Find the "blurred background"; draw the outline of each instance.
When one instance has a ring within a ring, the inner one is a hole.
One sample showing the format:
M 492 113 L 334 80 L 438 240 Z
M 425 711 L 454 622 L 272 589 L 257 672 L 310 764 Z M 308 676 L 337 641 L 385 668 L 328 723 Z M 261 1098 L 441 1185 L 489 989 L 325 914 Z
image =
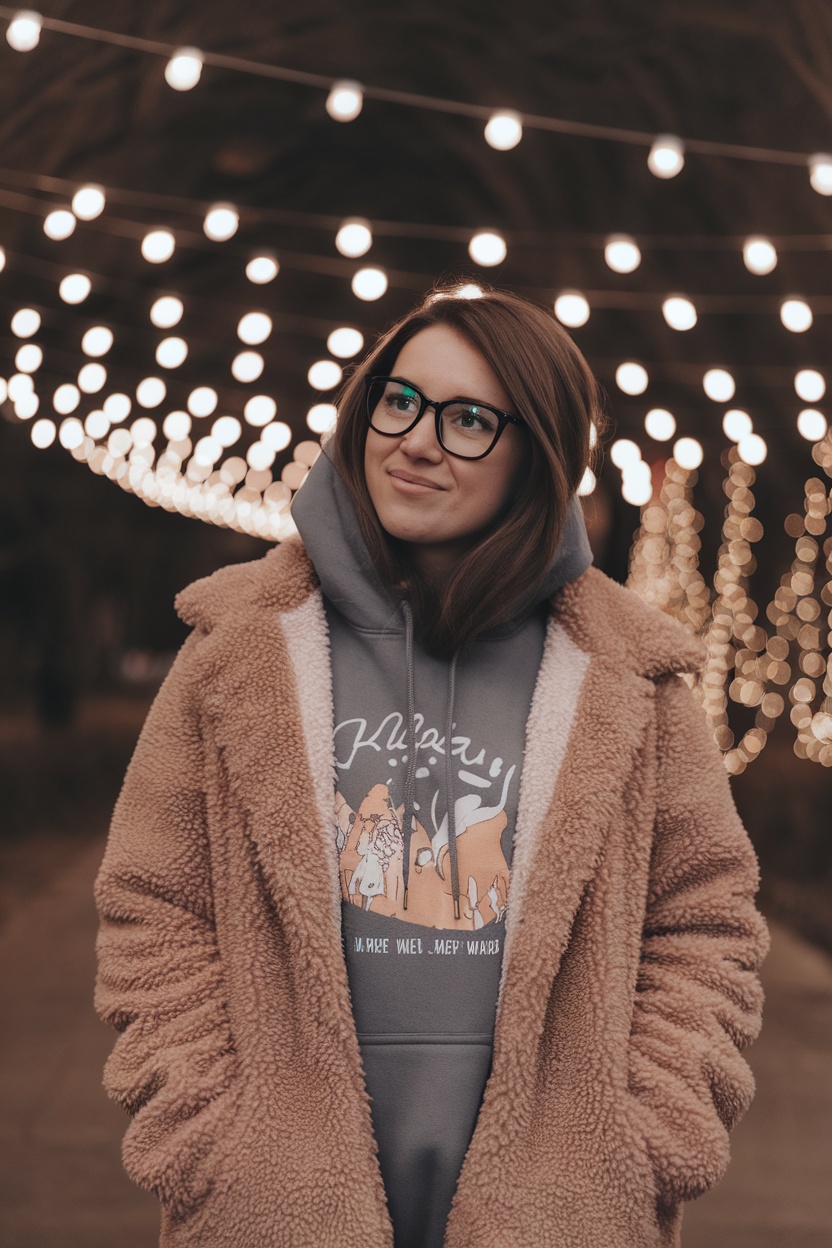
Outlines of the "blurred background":
M 139 7 L 54 0 L 35 14 L 0 5 L 0 461 L 0 940 L 4 985 L 2 1239 L 19 1247 L 156 1243 L 156 1203 L 122 1176 L 117 1148 L 126 1120 L 100 1089 L 101 1068 L 114 1039 L 92 1013 L 94 917 L 91 889 L 120 782 L 153 697 L 187 631 L 172 609 L 179 588 L 227 563 L 257 558 L 293 532 L 288 506 L 332 421 L 343 376 L 383 329 L 437 283 L 466 298 L 492 283 L 552 305 L 602 380 L 614 429 L 581 489 L 597 565 L 706 638 L 709 658 L 700 695 L 762 865 L 760 904 L 773 929 L 763 1035 L 749 1053 L 759 1095 L 734 1137 L 734 1161 L 723 1184 L 686 1210 L 685 1245 L 819 1248 L 832 1242 L 829 1044 L 832 1037 L 832 670 L 830 666 L 832 438 L 827 430 L 832 334 L 832 9 L 822 0 L 707 2 L 420 0 L 284 0 L 283 4 L 151 1 Z

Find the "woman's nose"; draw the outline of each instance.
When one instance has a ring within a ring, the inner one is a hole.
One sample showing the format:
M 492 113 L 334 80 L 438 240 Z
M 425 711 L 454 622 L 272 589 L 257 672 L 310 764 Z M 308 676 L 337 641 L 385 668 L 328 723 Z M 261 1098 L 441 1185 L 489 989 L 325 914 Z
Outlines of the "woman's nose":
M 442 449 L 436 437 L 435 413 L 432 407 L 427 407 L 415 426 L 401 438 L 400 448 L 413 457 L 421 457 L 439 459 L 442 455 Z

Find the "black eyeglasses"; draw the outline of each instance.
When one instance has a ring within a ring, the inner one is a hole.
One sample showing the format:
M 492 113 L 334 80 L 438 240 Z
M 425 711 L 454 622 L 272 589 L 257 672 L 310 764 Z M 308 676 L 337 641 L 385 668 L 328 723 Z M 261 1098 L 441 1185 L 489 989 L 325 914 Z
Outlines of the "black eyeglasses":
M 371 428 L 384 436 L 403 436 L 414 428 L 428 407 L 434 408 L 437 441 L 448 454 L 467 459 L 481 459 L 491 452 L 507 424 L 524 425 L 524 420 L 476 400 L 456 399 L 440 402 L 429 400 L 416 386 L 402 378 L 374 376 L 367 378 L 367 414 Z

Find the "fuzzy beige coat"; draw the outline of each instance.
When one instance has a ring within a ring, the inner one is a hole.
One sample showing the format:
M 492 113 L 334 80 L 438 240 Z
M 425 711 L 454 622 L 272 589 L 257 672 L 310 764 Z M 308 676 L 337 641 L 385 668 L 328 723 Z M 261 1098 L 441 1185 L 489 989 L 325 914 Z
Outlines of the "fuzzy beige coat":
M 341 942 L 328 633 L 320 590 L 303 544 L 295 537 L 251 563 L 229 566 L 185 588 L 175 602 L 192 628 L 151 708 L 124 780 L 94 891 L 100 917 L 95 1008 L 120 1033 L 103 1074 L 106 1091 L 131 1114 L 122 1158 L 129 1177 L 161 1199 L 163 1246 L 177 1248 L 391 1248 L 393 1236 L 377 1157 Z M 757 971 L 768 947 L 768 929 L 755 907 L 758 861 L 734 807 L 725 771 L 696 699 L 678 673 L 700 668 L 703 648 L 677 624 L 592 568 L 552 599 L 544 653 L 528 721 L 491 1075 L 448 1219 L 445 1248 L 669 1248 L 680 1243 L 682 1204 L 718 1182 L 729 1161 L 729 1132 L 751 1102 L 754 1080 L 741 1052 L 759 1033 L 763 997 Z

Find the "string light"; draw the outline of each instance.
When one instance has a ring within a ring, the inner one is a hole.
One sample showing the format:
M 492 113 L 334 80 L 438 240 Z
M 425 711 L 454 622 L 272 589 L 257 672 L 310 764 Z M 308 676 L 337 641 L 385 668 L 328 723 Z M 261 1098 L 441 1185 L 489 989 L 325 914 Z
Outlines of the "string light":
M 37 333 L 41 325 L 41 314 L 34 308 L 23 308 L 14 314 L 10 323 L 11 332 L 18 338 L 28 338 Z
M 176 410 L 169 413 L 165 418 L 162 428 L 165 437 L 172 442 L 184 440 L 188 435 L 192 426 L 191 416 L 186 411 Z M 216 432 L 217 421 L 212 431 L 212 436 L 217 436 Z
M 163 263 L 170 259 L 175 249 L 175 238 L 171 231 L 167 229 L 162 228 L 152 230 L 145 235 L 141 244 L 141 254 L 148 262 L 156 264 Z
M 615 377 L 616 383 L 623 392 L 633 396 L 639 395 L 645 391 L 649 383 L 647 371 L 642 365 L 631 361 L 620 364 L 616 370 Z
M 684 165 L 684 145 L 678 137 L 671 135 L 663 135 L 656 138 L 650 150 L 648 158 L 648 168 L 656 177 L 667 179 L 674 177 L 680 172 Z
M 217 407 L 218 399 L 217 392 L 210 386 L 200 386 L 191 391 L 186 404 L 189 412 L 196 417 L 206 417 L 212 414 Z
M 639 267 L 642 258 L 640 249 L 633 238 L 628 235 L 613 235 L 608 238 L 605 245 L 604 256 L 608 267 L 619 274 L 629 274 Z
M 373 301 L 383 297 L 388 287 L 388 280 L 385 271 L 376 267 L 366 267 L 357 271 L 352 277 L 351 286 L 352 292 L 359 298 L 365 301 Z
M 695 327 L 697 320 L 697 314 L 693 303 L 685 297 L 676 295 L 665 299 L 662 305 L 662 311 L 665 320 L 670 327 L 679 331 L 685 331 Z
M 103 356 L 111 349 L 114 339 L 113 333 L 107 326 L 93 326 L 84 333 L 81 342 L 81 347 L 84 354 L 96 358 Z
M 649 464 L 642 460 L 625 464 L 622 473 L 622 497 L 631 505 L 641 507 L 649 503 L 653 495 L 652 472 Z
M 43 449 L 49 446 L 54 442 L 56 435 L 56 427 L 54 422 L 50 419 L 46 418 L 42 418 L 33 425 L 31 432 L 31 439 L 33 444 L 39 449 Z
M 690 437 L 682 437 L 673 444 L 673 457 L 677 464 L 683 469 L 690 472 L 698 468 L 703 460 L 703 449 L 701 444 L 697 439 Z
M 58 429 L 58 439 L 61 445 L 66 449 L 71 450 L 81 445 L 84 439 L 84 428 L 80 421 L 74 417 L 69 417 L 62 422 Z
M 106 198 L 104 188 L 97 184 L 88 184 L 79 188 L 72 197 L 71 206 L 75 217 L 84 221 L 89 221 L 97 218 L 103 211 L 106 204 Z
M 802 369 L 795 374 L 794 385 L 797 396 L 807 402 L 817 402 L 822 399 L 826 391 L 826 383 L 822 374 L 815 370 L 809 369 Z
M 342 376 L 342 370 L 338 364 L 331 360 L 321 360 L 312 364 L 307 375 L 310 386 L 321 391 L 331 390 L 340 383 Z
M 264 369 L 264 360 L 262 355 L 254 351 L 245 351 L 238 354 L 234 359 L 231 366 L 231 372 L 235 379 L 242 383 L 251 383 L 260 377 Z
M 665 409 L 656 408 L 647 412 L 644 422 L 645 429 L 649 436 L 657 441 L 667 441 L 672 438 L 676 430 L 676 421 L 672 414 Z
M 737 444 L 737 450 L 743 461 L 747 464 L 755 466 L 763 462 L 767 454 L 767 445 L 764 439 L 758 434 L 751 432 L 740 438 Z
M 771 242 L 766 238 L 759 236 L 751 236 L 744 241 L 743 248 L 743 258 L 746 268 L 755 275 L 766 275 L 774 270 L 778 261 L 777 253 Z
M 749 414 L 741 409 L 730 409 L 724 413 L 722 424 L 724 432 L 728 438 L 737 443 L 753 431 L 753 423 Z
M 161 378 L 153 377 L 147 377 L 136 386 L 136 400 L 143 408 L 155 408 L 163 402 L 166 396 L 166 384 Z
M 237 333 L 240 340 L 248 345 L 259 345 L 266 341 L 272 332 L 273 322 L 267 314 L 260 312 L 251 312 L 244 315 L 240 320 L 237 327 Z
M 80 404 L 81 393 L 77 386 L 71 383 L 64 383 L 57 387 L 53 396 L 52 405 L 57 414 L 68 415 Z
M 244 406 L 244 416 L 247 423 L 255 427 L 263 427 L 273 420 L 277 410 L 277 404 L 271 396 L 257 395 L 251 397 Z
M 188 91 L 197 85 L 201 76 L 203 64 L 203 55 L 198 49 L 190 47 L 184 47 L 177 50 L 166 64 L 164 73 L 165 79 L 169 86 L 178 91 Z
M 309 428 L 317 434 L 325 434 L 330 432 L 334 429 L 337 418 L 337 408 L 332 404 L 323 403 L 314 405 L 307 411 L 306 422 Z
M 274 452 L 278 453 L 286 448 L 291 443 L 292 433 L 290 428 L 285 422 L 275 421 L 263 428 L 261 435 L 261 441 Z
M 82 273 L 70 274 L 63 278 L 59 285 L 59 297 L 68 304 L 73 305 L 81 304 L 89 295 L 92 287 L 91 279 Z
M 331 118 L 340 122 L 349 122 L 358 117 L 363 107 L 363 90 L 360 83 L 350 80 L 340 80 L 333 85 L 327 98 L 326 105 L 326 111 Z
M 813 315 L 810 307 L 804 300 L 793 298 L 784 301 L 781 305 L 780 312 L 780 318 L 783 325 L 792 332 L 804 332 L 809 329 L 813 322 Z
M 0 405 L 6 402 L 8 395 L 8 386 L 5 378 L 0 377 Z
M 629 465 L 641 461 L 641 450 L 635 441 L 625 438 L 621 438 L 614 441 L 610 448 L 610 458 L 614 465 L 623 471 Z
M 590 314 L 590 306 L 585 297 L 579 291 L 569 290 L 560 293 L 554 301 L 554 311 L 559 320 L 564 324 L 570 327 L 580 327 L 588 321 Z
M 327 337 L 327 348 L 331 354 L 341 359 L 347 359 L 353 357 L 361 351 L 364 345 L 364 337 L 358 330 L 350 327 L 341 327 L 332 331 Z
M 812 442 L 817 442 L 824 438 L 828 428 L 826 417 L 819 411 L 815 409 L 804 409 L 797 415 L 797 429 L 802 437 Z
M 484 292 L 480 286 L 475 283 L 466 283 L 454 289 L 452 297 L 466 299 L 474 299 L 483 297 Z
M 239 225 L 239 214 L 232 204 L 218 204 L 211 207 L 204 218 L 203 229 L 206 236 L 213 241 L 227 241 L 237 232 Z
M 32 11 L 19 11 L 12 19 L 6 31 L 6 38 L 9 45 L 16 51 L 25 52 L 33 50 L 38 44 L 42 27 L 42 18 L 39 13 Z
M 21 396 L 14 404 L 15 415 L 21 420 L 26 420 L 30 419 L 37 413 L 40 403 L 39 396 L 34 393 L 28 393 Z
M 5 267 L 6 263 L 6 255 L 4 247 L 0 247 L 0 272 L 2 272 Z
M 507 252 L 507 246 L 502 236 L 492 231 L 480 231 L 472 237 L 469 243 L 468 250 L 471 259 L 483 267 L 492 267 L 500 264 L 505 260 Z
M 132 402 L 128 395 L 117 392 L 109 395 L 103 402 L 102 411 L 110 424 L 117 424 L 125 420 L 132 410 Z
M 75 215 L 68 210 L 58 209 L 48 213 L 43 222 L 43 230 L 47 237 L 55 241 L 62 241 L 69 237 L 74 231 L 77 223 Z
M 161 368 L 172 369 L 182 366 L 188 355 L 188 346 L 185 340 L 176 336 L 163 338 L 156 347 L 155 358 Z
M 43 359 L 43 352 L 41 347 L 34 343 L 27 343 L 19 348 L 15 356 L 15 368 L 22 373 L 32 374 L 41 366 Z
M 165 329 L 174 327 L 181 320 L 184 310 L 183 301 L 176 296 L 161 296 L 155 300 L 150 309 L 150 320 L 156 327 Z
M 492 148 L 502 151 L 510 150 L 518 145 L 522 137 L 522 119 L 519 113 L 509 110 L 502 110 L 491 115 L 484 129 L 484 136 L 487 142 Z
M 810 182 L 811 187 L 818 193 L 825 196 L 832 195 L 832 155 L 824 153 L 817 153 L 809 158 Z
M 77 384 L 80 390 L 87 394 L 97 393 L 105 386 L 107 379 L 107 370 L 102 364 L 91 362 L 81 367 L 77 379 Z
M 226 448 L 238 441 L 242 433 L 242 426 L 238 418 L 226 415 L 218 418 L 213 424 L 210 435 L 221 447 Z
M 373 238 L 369 222 L 362 218 L 352 218 L 343 222 L 337 232 L 335 239 L 336 248 L 343 255 L 350 258 L 357 258 L 367 253 L 372 246 Z
M 707 396 L 715 402 L 729 402 L 735 393 L 736 387 L 733 376 L 727 370 L 719 368 L 713 368 L 706 371 L 703 377 L 703 388 Z
M 279 264 L 276 257 L 271 253 L 260 253 L 250 259 L 246 266 L 246 276 L 252 283 L 260 285 L 269 283 L 276 277 L 279 271 Z

